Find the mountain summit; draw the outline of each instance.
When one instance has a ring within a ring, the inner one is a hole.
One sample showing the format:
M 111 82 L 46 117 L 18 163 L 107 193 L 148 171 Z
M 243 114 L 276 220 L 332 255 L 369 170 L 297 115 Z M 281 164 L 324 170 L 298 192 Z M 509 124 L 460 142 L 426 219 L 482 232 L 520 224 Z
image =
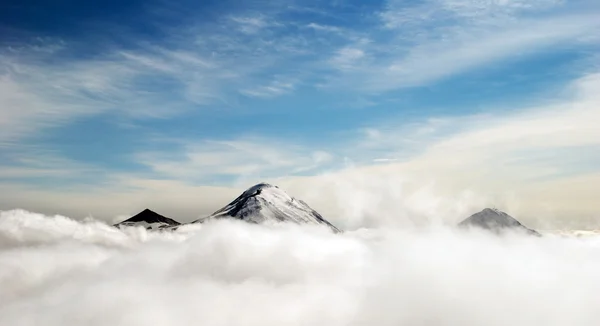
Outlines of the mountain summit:
M 125 226 L 142 226 L 148 230 L 154 230 L 168 228 L 182 224 L 174 220 L 161 215 L 149 209 L 146 209 L 141 212 L 126 220 L 116 224 L 114 226 L 118 227 Z
M 317 212 L 311 208 L 304 202 L 290 196 L 284 191 L 275 186 L 265 183 L 260 183 L 246 190 L 238 197 L 226 206 L 207 217 L 201 218 L 192 223 L 201 223 L 210 219 L 227 218 L 234 218 L 253 223 L 293 222 L 299 224 L 306 224 L 321 225 L 329 227 L 333 232 L 338 233 L 340 230 L 327 221 Z
M 459 223 L 459 227 L 478 227 L 496 232 L 507 230 L 520 230 L 530 234 L 540 235 L 537 231 L 527 228 L 514 218 L 506 213 L 494 208 L 486 208 L 480 212 L 476 213 Z

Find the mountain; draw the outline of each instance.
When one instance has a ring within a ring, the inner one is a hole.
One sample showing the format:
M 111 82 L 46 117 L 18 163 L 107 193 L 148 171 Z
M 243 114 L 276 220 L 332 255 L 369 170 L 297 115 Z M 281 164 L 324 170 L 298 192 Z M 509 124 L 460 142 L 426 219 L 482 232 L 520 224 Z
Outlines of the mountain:
M 506 213 L 494 208 L 486 208 L 480 212 L 476 213 L 459 223 L 459 227 L 478 227 L 496 232 L 507 230 L 519 230 L 524 231 L 529 234 L 540 235 L 537 231 L 527 228 L 514 218 Z
M 119 227 L 130 226 L 142 226 L 148 230 L 156 230 L 168 228 L 182 224 L 174 220 L 161 215 L 149 209 L 146 209 L 134 216 L 126 220 L 116 224 L 113 226 Z
M 201 223 L 211 219 L 228 218 L 233 218 L 253 223 L 264 223 L 289 222 L 300 224 L 322 225 L 328 227 L 335 233 L 341 232 L 338 228 L 334 226 L 304 202 L 290 196 L 284 191 L 275 186 L 265 183 L 260 183 L 246 190 L 238 197 L 226 206 L 209 216 L 197 220 L 191 223 Z

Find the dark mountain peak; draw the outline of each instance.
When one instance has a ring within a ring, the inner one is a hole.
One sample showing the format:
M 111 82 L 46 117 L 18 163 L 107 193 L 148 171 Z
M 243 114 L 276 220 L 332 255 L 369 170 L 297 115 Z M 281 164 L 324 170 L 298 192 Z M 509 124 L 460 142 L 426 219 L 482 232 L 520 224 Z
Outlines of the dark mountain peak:
M 140 225 L 145 227 L 148 229 L 161 228 L 169 226 L 176 226 L 182 224 L 174 220 L 159 214 L 149 209 L 144 209 L 143 211 L 122 222 L 115 224 L 115 226 L 136 226 Z
M 254 223 L 293 222 L 299 224 L 315 224 L 327 226 L 335 232 L 341 232 L 337 228 L 327 221 L 317 212 L 311 208 L 304 202 L 291 197 L 287 193 L 276 186 L 266 183 L 260 183 L 249 188 L 226 206 L 207 217 L 194 221 L 194 223 L 201 222 L 214 218 L 234 218 Z
M 495 208 L 486 208 L 481 211 L 472 215 L 458 224 L 462 227 L 478 227 L 494 231 L 500 231 L 509 229 L 526 231 L 527 233 L 540 235 L 537 232 L 524 226 L 517 220 L 508 214 Z

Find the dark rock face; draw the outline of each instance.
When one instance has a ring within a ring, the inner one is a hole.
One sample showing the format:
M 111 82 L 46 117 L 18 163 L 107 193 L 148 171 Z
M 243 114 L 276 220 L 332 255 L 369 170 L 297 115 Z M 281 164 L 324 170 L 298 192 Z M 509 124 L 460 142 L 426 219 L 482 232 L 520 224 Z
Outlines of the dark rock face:
M 181 224 L 181 223 L 152 211 L 146 208 L 145 210 L 126 220 L 116 224 L 114 226 L 118 227 L 127 226 L 142 226 L 149 230 L 163 229 L 177 226 Z
M 266 183 L 260 183 L 248 189 L 226 206 L 207 217 L 202 218 L 192 223 L 201 223 L 208 220 L 218 218 L 234 218 L 253 223 L 291 222 L 299 224 L 309 224 L 326 226 L 336 233 L 340 232 L 340 230 L 322 217 L 320 214 L 308 206 L 305 202 L 296 199 L 290 196 L 285 192 L 277 187 Z
M 486 208 L 480 212 L 476 213 L 459 223 L 459 227 L 477 227 L 489 230 L 497 233 L 510 230 L 521 231 L 534 235 L 541 236 L 537 231 L 528 228 L 511 216 L 506 213 L 496 209 L 490 208 Z

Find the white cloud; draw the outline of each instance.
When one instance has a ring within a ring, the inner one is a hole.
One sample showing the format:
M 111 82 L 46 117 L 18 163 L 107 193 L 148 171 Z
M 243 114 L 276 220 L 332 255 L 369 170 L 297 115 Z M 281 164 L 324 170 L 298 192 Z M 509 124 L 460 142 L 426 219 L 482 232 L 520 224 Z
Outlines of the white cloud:
M 334 67 L 339 70 L 346 71 L 351 70 L 356 66 L 358 61 L 364 57 L 365 55 L 364 51 L 358 48 L 349 47 L 345 47 L 339 50 L 338 50 L 334 57 L 330 59 L 330 64 Z
M 80 178 L 90 174 L 101 175 L 102 171 L 96 167 L 76 161 L 64 158 L 60 154 L 44 148 L 41 146 L 18 146 L 12 145 L 3 147 L 3 152 L 1 156 L 2 160 L 0 164 L 0 179 L 11 180 L 38 178 L 61 178 L 65 181 Z
M 87 325 L 166 325 L 181 324 L 224 325 L 384 325 L 414 324 L 499 325 L 596 325 L 599 264 L 595 258 L 600 252 L 597 234 L 577 239 L 548 235 L 542 238 L 513 235 L 498 237 L 482 233 L 460 233 L 449 229 L 407 230 L 363 230 L 334 235 L 314 229 L 291 226 L 270 228 L 242 223 L 220 221 L 181 233 L 149 233 L 141 229 L 129 229 L 123 232 L 93 221 L 79 223 L 60 216 L 49 217 L 22 211 L 0 212 L 0 325 L 64 325 L 65 320 L 76 320 Z
M 239 95 L 267 98 L 293 93 L 298 86 L 323 85 L 358 94 L 374 94 L 405 87 L 425 85 L 474 69 L 556 46 L 571 46 L 597 43 L 593 36 L 599 27 L 595 14 L 574 10 L 569 15 L 552 9 L 556 1 L 435 1 L 416 6 L 390 3 L 381 14 L 379 24 L 353 29 L 311 22 L 295 21 L 277 22 L 284 9 L 274 13 L 255 14 L 251 13 L 225 17 L 225 27 L 201 28 L 193 25 L 176 31 L 167 31 L 165 40 L 157 45 L 143 44 L 132 38 L 130 48 L 110 48 L 91 59 L 61 60 L 67 57 L 73 46 L 64 41 L 44 40 L 30 46 L 15 46 L 3 48 L 0 57 L 0 100 L 3 104 L 0 110 L 0 142 L 14 141 L 53 126 L 59 126 L 82 117 L 107 112 L 116 112 L 129 118 L 164 118 L 214 103 L 235 104 Z M 322 35 L 314 38 L 314 30 L 343 37 Z M 230 25 L 244 29 L 247 33 L 236 33 Z M 381 26 L 387 26 L 392 29 L 382 33 Z M 276 32 L 285 27 L 286 33 Z M 499 19 L 497 12 L 505 13 Z M 475 23 L 472 16 L 480 17 Z
M 235 16 L 229 18 L 238 25 L 241 32 L 248 34 L 254 34 L 260 31 L 268 25 L 264 17 L 260 16 L 250 16 L 246 17 L 240 16 L 241 17 Z
M 402 1 L 390 1 L 379 15 L 381 26 L 387 29 L 383 32 L 377 28 L 368 29 L 367 36 L 369 43 L 357 48 L 354 41 L 338 45 L 338 54 L 327 63 L 338 72 L 328 76 L 326 86 L 370 94 L 376 94 L 397 89 L 430 85 L 442 80 L 479 68 L 516 60 L 550 49 L 576 49 L 584 51 L 587 47 L 597 45 L 597 41 L 588 35 L 597 35 L 600 28 L 596 13 L 576 8 L 568 11 L 560 10 L 563 1 L 546 0 L 536 1 L 475 1 L 434 0 L 414 3 Z M 353 60 L 360 57 L 364 60 Z
M 340 27 L 328 25 L 319 24 L 315 23 L 310 23 L 305 26 L 308 28 L 320 31 L 335 33 L 341 33 L 344 31 Z
M 149 117 L 162 117 L 174 114 L 180 109 L 175 100 L 169 108 L 165 108 L 166 97 L 156 91 L 138 84 L 137 79 L 141 76 L 152 77 L 152 72 L 147 71 L 147 65 L 153 63 L 158 65 L 158 61 L 140 56 L 129 56 L 121 59 L 115 58 L 48 65 L 39 61 L 50 59 L 45 57 L 33 59 L 27 58 L 27 54 L 0 55 L 0 66 L 3 72 L 0 76 L 0 101 L 4 105 L 0 108 L 1 142 L 15 141 L 21 138 L 33 135 L 49 127 L 62 125 L 79 118 L 110 111 L 120 113 L 125 116 L 140 118 Z M 168 66 L 162 65 L 163 71 Z
M 571 16 L 561 15 L 536 19 L 524 19 L 504 21 L 500 24 L 480 25 L 455 25 L 451 28 L 433 28 L 433 32 L 418 33 L 412 37 L 410 30 L 418 31 L 425 27 L 413 27 L 406 30 L 398 30 L 395 39 L 386 41 L 388 45 L 370 44 L 369 48 L 377 60 L 352 61 L 344 67 L 352 68 L 348 72 L 332 78 L 330 84 L 343 88 L 353 88 L 362 92 L 377 93 L 401 88 L 427 85 L 481 67 L 510 60 L 518 60 L 523 57 L 548 48 L 581 46 L 586 44 L 585 35 L 593 34 L 600 29 L 597 16 L 592 14 L 580 14 Z M 348 52 L 342 47 L 340 57 L 354 59 L 360 52 Z
M 241 89 L 240 93 L 250 97 L 269 98 L 291 93 L 295 88 L 295 84 L 291 81 L 287 81 L 275 80 L 264 86 L 259 86 L 251 88 L 245 89 Z
M 579 36 L 600 29 L 600 24 L 595 17 L 585 15 L 581 16 L 534 22 L 513 23 L 509 28 L 497 30 L 480 31 L 476 30 L 467 31 L 447 40 L 421 45 L 411 49 L 405 57 L 395 60 L 381 71 L 377 81 L 372 81 L 372 86 L 378 89 L 386 89 L 405 86 L 416 86 L 424 84 L 492 62 L 524 55 L 562 42 L 570 43 Z
M 514 15 L 522 12 L 546 10 L 560 5 L 565 2 L 562 0 L 488 0 L 483 1 L 471 0 L 437 0 L 432 2 L 440 5 L 440 7 L 455 14 L 455 15 L 467 17 L 488 16 L 496 16 L 502 14 L 509 14 Z
M 325 166 L 332 161 L 331 153 L 321 150 L 315 150 L 281 141 L 272 139 L 255 137 L 246 137 L 241 139 L 227 140 L 205 140 L 197 142 L 185 142 L 177 158 L 173 160 L 173 153 L 164 154 L 160 153 L 142 153 L 138 155 L 138 162 L 148 166 L 157 174 L 181 180 L 203 180 L 221 176 L 233 177 L 240 180 L 255 180 L 265 177 L 270 177 L 312 171 Z
M 16 141 L 22 138 L 36 134 L 49 127 L 63 125 L 82 117 L 108 112 L 113 112 L 130 119 L 157 118 L 169 117 L 210 104 L 236 102 L 235 98 L 240 92 L 249 96 L 273 97 L 293 92 L 297 80 L 280 71 L 274 81 L 262 76 L 270 75 L 270 70 L 278 58 L 297 54 L 300 48 L 293 37 L 275 42 L 271 39 L 236 35 L 229 30 L 216 31 L 212 34 L 199 36 L 193 26 L 187 31 L 178 31 L 161 44 L 151 46 L 131 39 L 131 49 L 107 48 L 92 59 L 84 58 L 66 60 L 74 47 L 67 43 L 44 44 L 45 51 L 33 47 L 7 48 L 0 49 L 0 130 L 0 142 Z M 259 19 L 237 19 L 238 23 L 255 26 L 263 26 Z
M 393 29 L 427 25 L 435 29 L 451 25 L 480 24 L 484 25 L 502 23 L 516 19 L 521 15 L 528 13 L 544 13 L 553 8 L 561 5 L 565 1 L 559 0 L 535 0 L 531 1 L 511 0 L 504 1 L 500 0 L 430 0 L 420 1 L 410 4 L 403 1 L 392 0 L 387 2 L 385 10 L 380 13 L 380 17 L 385 27 Z

